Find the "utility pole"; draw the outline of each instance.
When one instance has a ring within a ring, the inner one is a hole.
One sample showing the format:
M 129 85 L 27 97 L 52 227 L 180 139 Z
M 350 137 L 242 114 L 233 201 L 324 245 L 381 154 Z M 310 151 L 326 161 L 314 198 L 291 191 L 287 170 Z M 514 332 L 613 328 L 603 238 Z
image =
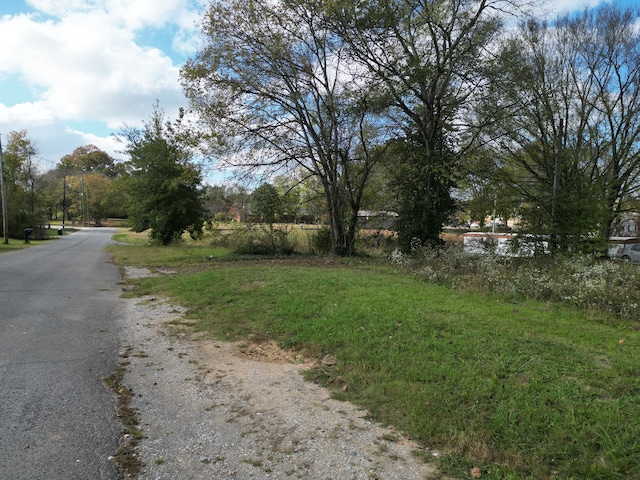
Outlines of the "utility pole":
M 4 240 L 4 244 L 9 244 L 8 229 L 8 213 L 7 200 L 5 179 L 3 157 L 2 151 L 1 136 L 0 139 L 0 185 L 1 191 L 2 213 L 3 232 Z
M 86 227 L 87 225 L 87 221 L 86 217 L 87 213 L 86 202 L 86 195 L 84 183 L 84 177 L 82 177 L 81 180 L 82 210 L 83 222 L 83 226 Z
M 63 175 L 63 202 L 62 206 L 63 208 L 62 229 L 64 230 L 65 226 L 66 216 L 66 175 Z

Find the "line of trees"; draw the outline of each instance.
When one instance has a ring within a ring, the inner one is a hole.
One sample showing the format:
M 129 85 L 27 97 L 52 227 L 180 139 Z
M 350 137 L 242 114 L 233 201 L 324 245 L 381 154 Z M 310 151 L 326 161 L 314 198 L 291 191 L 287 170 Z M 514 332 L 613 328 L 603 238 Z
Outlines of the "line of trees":
M 123 127 L 119 137 L 125 144 L 124 151 L 130 159 L 117 163 L 110 155 L 93 145 L 82 146 L 61 158 L 54 168 L 44 173 L 38 172 L 37 163 L 38 152 L 26 131 L 10 132 L 6 146 L 3 150 L 4 171 L 7 187 L 7 224 L 10 237 L 22 238 L 24 229 L 32 228 L 34 237 L 44 237 L 47 224 L 54 220 L 100 226 L 103 219 L 110 217 L 128 218 L 134 229 L 138 231 L 150 229 L 152 238 L 163 244 L 168 244 L 187 230 L 195 237 L 200 234 L 205 216 L 202 203 L 202 180 L 199 169 L 192 161 L 192 151 L 187 146 L 193 141 L 182 131 L 179 118 L 174 124 L 165 121 L 163 113 L 157 105 L 143 128 Z
M 231 0 L 211 2 L 202 23 L 206 44 L 182 69 L 183 88 L 208 132 L 210 153 L 223 163 L 265 175 L 297 173 L 302 182 L 312 176 L 324 192 L 334 252 L 344 255 L 354 254 L 358 213 L 374 197 L 399 214 L 395 227 L 402 248 L 439 241 L 442 226 L 453 211 L 466 199 L 480 218 L 497 208 L 503 216 L 520 218 L 523 229 L 542 235 L 558 250 L 573 250 L 585 237 L 606 242 L 621 214 L 631 207 L 638 191 L 640 122 L 638 95 L 640 58 L 637 8 L 622 9 L 611 5 L 560 18 L 549 24 L 525 16 L 526 0 L 368 0 L 349 3 L 321 0 Z
M 53 220 L 67 220 L 100 225 L 101 220 L 109 216 L 125 216 L 125 194 L 114 181 L 121 175 L 121 167 L 110 156 L 93 145 L 79 147 L 61 159 L 55 168 L 43 173 L 38 161 L 39 153 L 34 141 L 30 139 L 26 130 L 9 132 L 6 143 L 3 147 L 4 170 L 7 199 L 7 222 L 9 237 L 22 238 L 24 229 L 33 228 L 35 237 L 42 237 L 46 226 Z

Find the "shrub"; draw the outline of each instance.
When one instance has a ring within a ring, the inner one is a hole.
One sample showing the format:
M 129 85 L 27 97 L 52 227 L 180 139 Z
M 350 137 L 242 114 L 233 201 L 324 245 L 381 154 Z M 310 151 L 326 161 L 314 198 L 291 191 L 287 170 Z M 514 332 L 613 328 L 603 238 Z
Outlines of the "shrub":
M 289 232 L 285 230 L 277 228 L 271 225 L 267 226 L 256 224 L 247 224 L 242 228 L 238 229 L 229 240 L 229 245 L 236 253 L 246 255 L 250 254 L 255 255 L 289 255 L 294 253 L 294 246 L 289 237 Z
M 329 254 L 332 250 L 331 232 L 329 228 L 323 225 L 315 234 L 311 236 L 311 252 L 315 254 Z
M 408 256 L 396 251 L 390 257 L 395 264 L 411 269 L 412 273 L 430 282 L 467 290 L 482 291 L 521 298 L 562 303 L 582 309 L 592 309 L 610 312 L 629 320 L 640 320 L 640 270 L 637 266 L 623 262 L 617 262 L 591 255 L 557 256 L 538 256 L 531 258 L 519 258 L 485 254 L 481 255 L 466 253 L 460 244 L 449 244 L 438 248 L 417 247 Z

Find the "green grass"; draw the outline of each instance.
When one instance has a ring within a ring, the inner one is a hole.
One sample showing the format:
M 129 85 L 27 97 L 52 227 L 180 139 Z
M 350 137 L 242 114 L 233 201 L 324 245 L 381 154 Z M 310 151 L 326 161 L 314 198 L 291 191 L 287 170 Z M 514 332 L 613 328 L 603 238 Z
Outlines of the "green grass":
M 231 255 L 231 250 L 220 247 L 200 246 L 178 247 L 165 247 L 157 245 L 149 245 L 145 242 L 141 240 L 138 242 L 130 237 L 125 238 L 119 237 L 116 233 L 114 240 L 122 242 L 127 242 L 131 244 L 130 246 L 111 246 L 106 249 L 111 253 L 116 263 L 122 265 L 151 266 L 151 267 L 166 266 L 179 267 L 187 265 L 200 264 L 212 261 L 217 258 L 220 258 Z
M 129 229 L 122 228 L 119 232 L 113 235 L 112 239 L 115 241 L 132 245 L 149 245 L 150 243 L 149 237 L 147 231 L 143 232 L 134 232 Z
M 20 239 L 9 238 L 9 243 L 4 245 L 4 241 L 0 238 L 0 254 L 12 251 L 23 249 L 42 244 L 50 240 L 29 239 L 29 243 L 25 243 L 24 240 Z
M 346 266 L 338 262 L 292 260 L 272 262 L 213 262 L 176 276 L 141 280 L 139 292 L 169 295 L 189 309 L 189 315 L 197 320 L 196 327 L 214 337 L 235 340 L 248 338 L 275 339 L 285 348 L 296 349 L 309 356 L 334 355 L 339 361 L 334 367 L 320 367 L 309 372 L 310 378 L 333 389 L 335 396 L 367 408 L 375 420 L 396 426 L 415 440 L 442 453 L 440 464 L 447 473 L 467 477 L 471 466 L 480 467 L 485 479 L 627 479 L 640 478 L 640 331 L 639 324 L 587 316 L 573 310 L 540 302 L 507 302 L 495 297 L 466 293 L 418 281 L 415 277 L 358 261 Z M 160 260 L 151 258 L 161 252 L 150 248 L 147 260 L 156 266 Z M 128 256 L 118 253 L 116 258 L 123 262 Z

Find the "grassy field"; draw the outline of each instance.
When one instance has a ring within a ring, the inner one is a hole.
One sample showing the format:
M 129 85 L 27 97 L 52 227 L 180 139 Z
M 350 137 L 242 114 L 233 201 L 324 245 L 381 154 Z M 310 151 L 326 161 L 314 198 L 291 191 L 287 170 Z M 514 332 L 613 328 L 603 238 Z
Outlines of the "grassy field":
M 232 340 L 253 339 L 275 339 L 283 348 L 294 349 L 309 357 L 336 356 L 338 364 L 309 371 L 309 378 L 331 388 L 335 396 L 367 408 L 374 420 L 395 426 L 428 449 L 421 453 L 432 462 L 432 449 L 440 453 L 437 459 L 443 471 L 457 478 L 470 478 L 470 468 L 477 467 L 486 479 L 640 479 L 640 325 L 600 314 L 589 315 L 549 303 L 511 300 L 463 292 L 423 282 L 381 261 L 299 257 L 279 259 L 236 259 L 227 250 L 210 248 L 118 246 L 109 248 L 117 263 L 169 267 L 179 274 L 140 280 L 137 292 L 168 296 L 188 307 L 188 315 L 197 320 L 196 327 L 212 337 Z

